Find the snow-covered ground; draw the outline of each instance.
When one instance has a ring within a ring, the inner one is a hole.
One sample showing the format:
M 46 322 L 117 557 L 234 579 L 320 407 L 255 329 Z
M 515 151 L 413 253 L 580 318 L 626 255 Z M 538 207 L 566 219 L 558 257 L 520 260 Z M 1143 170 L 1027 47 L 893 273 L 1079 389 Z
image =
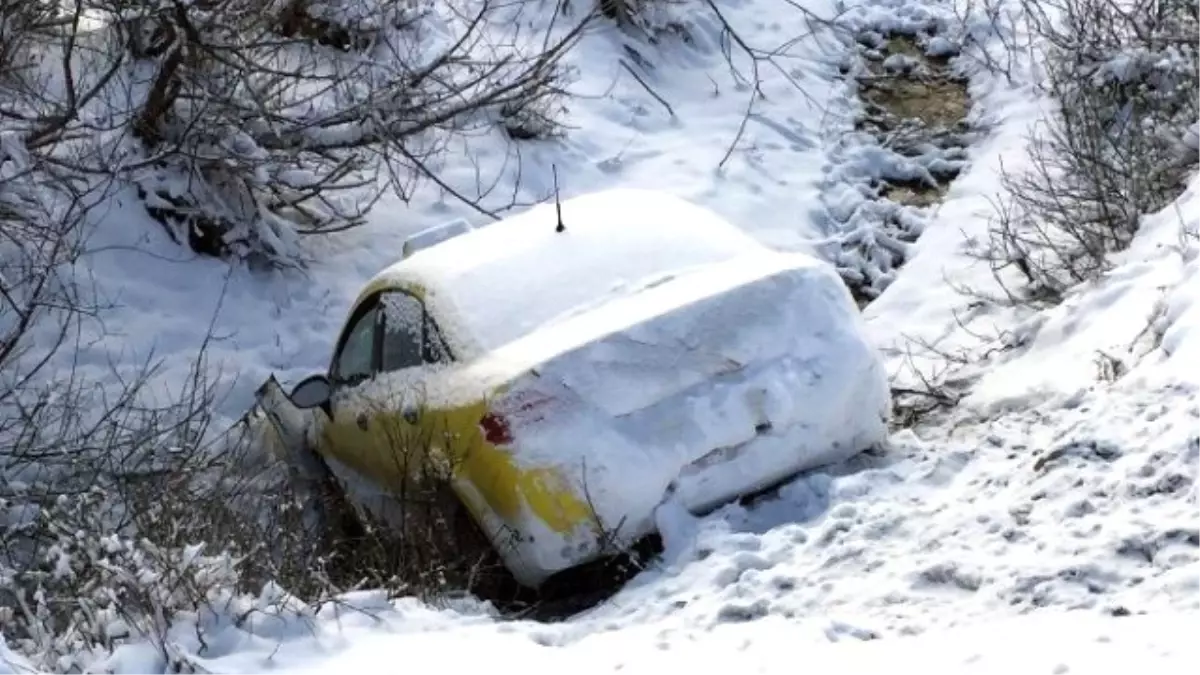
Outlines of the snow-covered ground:
M 563 623 L 506 622 L 475 602 L 437 608 L 362 592 L 318 611 L 301 608 L 246 613 L 256 599 L 238 597 L 216 614 L 176 624 L 168 652 L 214 673 L 274 670 L 384 670 L 411 663 L 463 669 L 508 664 L 533 672 L 722 668 L 772 672 L 814 667 L 875 674 L 906 667 L 931 672 L 1189 672 L 1200 653 L 1193 635 L 1200 622 L 1196 470 L 1200 441 L 1200 180 L 1174 205 L 1147 219 L 1132 248 L 1116 257 L 1116 269 L 1049 310 L 983 308 L 955 288 L 995 291 L 993 275 L 965 252 L 965 240 L 984 234 L 1001 167 L 1022 162 L 1027 127 L 1043 113 L 1020 71 L 1011 83 L 964 60 L 974 106 L 971 120 L 986 131 L 941 205 L 930 214 L 910 261 L 864 316 L 900 385 L 916 388 L 914 373 L 953 369 L 952 389 L 968 393 L 959 404 L 893 436 L 888 451 L 802 477 L 756 507 L 728 507 L 703 519 L 666 518 L 664 558 L 607 602 Z M 719 165 L 743 124 L 749 94 L 723 62 L 711 13 L 682 12 L 697 44 L 644 48 L 657 67 L 643 78 L 672 106 L 673 116 L 617 63 L 623 36 L 612 29 L 588 35 L 572 58 L 581 67 L 566 140 L 536 142 L 524 149 L 518 194 L 532 202 L 550 195 L 552 163 L 568 195 L 621 184 L 664 189 L 710 207 L 772 246 L 808 250 L 829 238 L 829 208 L 847 208 L 839 166 L 830 149 L 850 130 L 851 89 L 838 77 L 839 47 L 834 40 L 802 40 L 792 46 L 784 70 L 762 67 L 766 99 L 756 102 L 735 150 Z M 121 305 L 105 317 L 110 334 L 83 355 L 100 373 L 110 356 L 131 364 L 152 349 L 169 363 L 157 381 L 168 385 L 188 369 L 187 360 L 212 321 L 222 338 L 212 346 L 215 365 L 240 376 L 220 411 L 230 420 L 246 408 L 254 388 L 273 370 L 287 383 L 323 367 L 346 305 L 363 282 L 395 259 L 406 234 L 452 216 L 478 217 L 427 189 L 411 207 L 381 204 L 366 227 L 315 244 L 310 269 L 268 279 L 209 260 L 187 260 L 152 227 L 129 227 L 133 206 L 115 204 L 112 227 L 99 227 L 90 264 L 98 287 Z M 804 15 L 783 0 L 719 2 L 722 13 L 749 42 L 768 49 L 812 30 Z M 848 14 L 866 24 L 910 25 L 927 19 L 951 26 L 949 6 L 932 0 L 854 0 Z M 164 668 L 155 646 L 135 643 L 91 665 L 118 672 Z M 474 164 L 496 171 L 506 157 L 499 139 L 494 146 L 474 146 Z M 473 162 L 449 160 L 448 176 L 460 188 L 476 184 Z M 842 3 L 802 0 L 803 6 L 822 16 L 845 9 Z M 516 178 L 502 173 L 498 193 L 512 193 Z M 982 29 L 971 34 L 978 43 L 995 37 Z
M 189 656 L 180 661 L 194 672 L 394 672 L 399 664 L 447 663 L 449 667 L 485 669 L 500 661 L 536 675 L 565 671 L 583 673 L 615 672 L 654 673 L 682 669 L 712 672 L 781 673 L 814 668 L 856 675 L 891 673 L 898 668 L 918 668 L 929 675 L 1027 673 L 1116 673 L 1142 670 L 1170 675 L 1192 672 L 1200 650 L 1194 641 L 1195 613 L 1168 612 L 1120 618 L 1050 609 L 1036 615 L 900 639 L 867 641 L 846 633 L 837 621 L 801 621 L 773 616 L 749 623 L 727 623 L 705 632 L 701 639 L 676 639 L 654 627 L 596 631 L 564 647 L 540 632 L 510 625 L 497 626 L 471 613 L 437 612 L 405 603 L 390 608 L 377 603 L 363 607 L 385 615 L 356 614 L 317 636 L 294 624 L 265 620 L 253 636 L 225 625 L 209 633 L 207 657 Z M 100 665 L 114 672 L 148 672 L 161 667 L 154 649 L 141 644 Z M 1 672 L 30 673 L 17 656 L 9 653 L 11 670 Z M 195 644 L 182 630 L 174 647 L 195 650 Z

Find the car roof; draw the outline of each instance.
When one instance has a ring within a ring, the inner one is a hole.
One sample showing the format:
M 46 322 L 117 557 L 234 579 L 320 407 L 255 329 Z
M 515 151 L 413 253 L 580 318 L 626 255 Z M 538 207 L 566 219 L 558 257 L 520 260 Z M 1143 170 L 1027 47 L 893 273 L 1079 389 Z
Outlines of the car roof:
M 675 273 L 765 250 L 756 240 L 712 212 L 676 196 L 656 191 L 625 188 L 587 194 L 562 201 L 561 210 L 565 232 L 556 232 L 557 219 L 555 204 L 542 204 L 419 251 L 385 269 L 369 283 L 363 295 L 380 288 L 408 288 L 419 292 L 460 356 L 467 358 L 496 348 L 528 334 L 543 326 L 666 278 Z

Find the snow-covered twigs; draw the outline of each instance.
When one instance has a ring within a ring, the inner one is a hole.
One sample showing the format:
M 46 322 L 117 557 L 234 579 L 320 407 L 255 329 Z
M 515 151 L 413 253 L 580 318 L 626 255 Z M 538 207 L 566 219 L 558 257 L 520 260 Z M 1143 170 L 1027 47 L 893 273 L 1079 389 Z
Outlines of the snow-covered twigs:
M 314 548 L 303 532 L 286 485 L 269 486 L 270 473 L 246 455 L 250 446 L 231 442 L 223 449 L 203 442 L 218 388 L 205 357 L 209 339 L 201 340 L 189 378 L 164 398 L 146 385 L 159 363 L 96 373 L 95 364 L 79 363 L 81 327 L 100 310 L 88 287 L 68 272 L 82 256 L 83 226 L 89 207 L 106 194 L 58 177 L 59 171 L 7 134 L 0 157 L 0 618 L 5 639 L 45 669 L 63 672 L 79 669 L 68 655 L 84 658 L 90 649 L 104 649 L 125 639 L 148 638 L 166 654 L 163 633 L 179 612 L 194 610 L 215 592 L 231 592 L 237 580 L 253 584 L 273 575 L 251 573 L 269 565 L 272 547 L 303 563 L 302 547 L 279 545 L 293 541 Z M 246 554 L 243 559 L 200 557 L 200 542 L 212 542 L 214 552 L 227 548 Z M 73 362 L 51 379 L 43 373 L 52 358 Z
M 359 224 L 381 193 L 390 187 L 406 199 L 419 178 L 436 178 L 437 159 L 449 138 L 464 138 L 499 121 L 514 139 L 552 134 L 557 120 L 554 100 L 562 94 L 560 61 L 592 17 L 527 36 L 517 7 L 485 0 L 444 3 L 378 0 L 352 5 L 314 0 L 178 2 L 131 3 L 124 0 L 77 0 L 65 11 L 52 6 L 40 13 L 5 1 L 0 23 L 9 60 L 25 59 L 0 88 L 0 115 L 27 148 L 88 179 L 115 176 L 136 186 L 148 209 L 175 239 L 202 253 L 258 259 L 277 264 L 296 263 L 298 234 L 335 232 Z M 9 44 L 27 44 L 29 51 L 8 50 Z M 390 180 L 379 181 L 380 168 Z
M 192 377 L 164 403 L 155 404 L 145 384 L 149 367 L 127 378 L 115 397 L 103 398 L 92 378 L 80 375 L 44 388 L 25 383 L 9 392 L 0 411 L 4 434 L 0 435 L 0 614 L 7 642 L 47 671 L 75 672 L 123 643 L 140 642 L 154 645 L 164 668 L 183 668 L 169 634 L 180 625 L 225 612 L 223 607 L 241 594 L 279 586 L 298 587 L 317 601 L 333 596 L 345 583 L 334 548 L 339 531 L 316 527 L 311 512 L 311 496 L 292 483 L 255 441 L 254 428 L 240 425 L 210 442 L 203 441 L 217 387 L 206 378 L 205 347 L 200 346 Z
M 4 583 L 0 585 L 6 640 L 36 662 L 60 672 L 77 672 L 90 652 L 106 653 L 118 644 L 131 639 L 146 640 L 157 647 L 164 661 L 169 659 L 168 633 L 172 622 L 180 613 L 194 614 L 204 603 L 219 602 L 234 590 L 237 581 L 236 560 L 226 552 L 208 556 L 202 544 L 178 548 L 163 548 L 145 539 L 109 531 L 106 521 L 114 502 L 103 489 L 95 488 L 77 495 L 60 495 L 20 528 L 11 528 L 3 539 L 8 544 L 18 533 L 42 538 L 36 556 L 21 568 L 3 567 Z
M 4 426 L 0 438 L 0 607 L 6 640 L 44 668 L 65 672 L 77 671 L 89 650 L 106 649 L 125 639 L 149 639 L 163 651 L 166 629 L 179 611 L 191 611 L 211 591 L 231 589 L 234 576 L 231 558 L 210 559 L 199 555 L 201 548 L 177 545 L 178 540 L 204 541 L 201 531 L 212 522 L 208 505 L 192 502 L 185 518 L 168 519 L 169 511 L 185 503 L 194 491 L 177 491 L 180 486 L 200 482 L 190 466 L 205 464 L 189 441 L 199 430 L 206 394 L 184 395 L 175 406 L 149 407 L 139 399 L 145 379 L 135 376 L 114 399 L 97 394 L 94 381 L 76 376 L 43 388 L 22 380 L 13 385 L 8 377 L 16 368 L 10 363 L 0 370 L 7 384 L 0 414 Z
M 928 422 L 933 414 L 954 409 L 963 397 L 963 393 L 946 386 L 946 379 L 953 366 L 950 360 L 932 373 L 928 373 L 913 365 L 911 353 L 906 356 L 905 366 L 911 375 L 912 383 L 900 384 L 894 376 L 891 388 L 893 398 L 892 413 L 892 428 L 911 428 Z
M 394 399 L 386 397 L 372 404 L 370 418 L 388 451 L 375 459 L 378 463 L 373 473 L 389 483 L 393 489 L 377 501 L 357 502 L 341 544 L 347 554 L 332 561 L 338 568 L 332 586 L 346 592 L 362 586 L 388 589 L 400 594 L 430 598 L 450 593 L 476 593 L 491 600 L 502 600 L 518 591 L 491 544 L 453 490 L 450 481 L 468 459 L 457 451 L 462 442 L 452 429 L 418 429 L 394 413 L 414 403 L 398 391 Z M 427 415 L 423 404 L 417 404 L 416 415 Z
M 1025 29 L 1028 19 L 1020 4 L 1006 0 L 966 0 L 962 3 L 954 3 L 955 15 L 962 32 L 960 58 L 977 64 L 990 73 L 1002 75 L 1009 84 L 1015 84 L 1019 79 L 1016 70 L 1019 64 L 1028 59 L 1033 46 Z
M 1019 302 L 1056 303 L 1071 286 L 1092 279 L 1109 267 L 1108 255 L 1129 246 L 1143 216 L 1165 207 L 1181 193 L 1196 161 L 1195 127 L 1200 95 L 1197 4 L 1190 0 L 1063 0 L 1050 3 L 1023 3 L 1029 24 L 1043 48 L 1044 90 L 1057 106 L 1047 121 L 1032 130 L 1028 166 L 1004 173 L 1005 196 L 998 203 L 988 242 L 978 242 L 976 254 L 990 263 L 1004 283 L 1022 288 L 1009 293 Z

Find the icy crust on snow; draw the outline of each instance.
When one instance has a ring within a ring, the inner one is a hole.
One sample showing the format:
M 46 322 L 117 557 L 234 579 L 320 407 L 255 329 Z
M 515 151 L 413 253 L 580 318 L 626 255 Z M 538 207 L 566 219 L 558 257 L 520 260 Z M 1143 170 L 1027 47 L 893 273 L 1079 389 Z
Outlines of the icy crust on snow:
M 557 232 L 556 205 L 543 204 L 418 252 L 381 272 L 375 279 L 419 286 L 438 320 L 447 320 L 459 330 L 456 356 L 464 361 L 519 338 L 552 321 L 654 282 L 661 282 L 682 271 L 762 251 L 762 245 L 714 213 L 668 193 L 635 189 L 612 189 L 563 200 L 561 210 L 565 231 Z

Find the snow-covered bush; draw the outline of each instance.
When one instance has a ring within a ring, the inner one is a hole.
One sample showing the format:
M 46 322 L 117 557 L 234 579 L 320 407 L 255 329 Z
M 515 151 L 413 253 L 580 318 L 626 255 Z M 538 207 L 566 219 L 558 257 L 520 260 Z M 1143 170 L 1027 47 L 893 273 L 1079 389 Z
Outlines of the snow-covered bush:
M 0 444 L 0 628 L 9 646 L 43 668 L 56 672 L 72 672 L 129 641 L 153 644 L 167 665 L 175 658 L 168 634 L 176 625 L 194 623 L 198 615 L 222 613 L 221 605 L 274 587 L 296 601 L 321 605 L 361 586 L 429 599 L 457 592 L 475 592 L 496 601 L 521 593 L 456 498 L 436 485 L 404 495 L 405 527 L 399 532 L 327 494 L 314 495 L 293 481 L 253 443 L 250 426 L 239 426 L 212 444 L 193 445 L 212 399 L 202 389 L 179 396 L 176 404 L 148 411 L 130 394 L 96 420 L 64 410 L 84 401 L 69 390 L 51 391 L 25 421 L 10 421 Z M 13 394 L 28 401 L 27 391 Z
M 487 1 L 373 0 L 351 4 L 321 0 L 184 0 L 76 0 L 63 10 L 54 3 L 16 3 L 4 0 L 0 6 L 0 57 L 8 57 L 8 83 L 0 81 L 0 121 L 31 150 L 45 155 L 83 180 L 118 179 L 135 187 L 149 210 L 175 239 L 205 254 L 294 263 L 297 235 L 337 231 L 359 224 L 382 191 L 391 187 L 406 199 L 419 178 L 436 178 L 434 161 L 448 141 L 502 121 L 551 134 L 557 118 L 561 58 L 590 18 L 552 28 L 553 35 L 532 35 L 512 16 L 519 8 Z M 496 39 L 510 23 L 511 39 Z
M 166 639 L 171 623 L 181 612 L 194 613 L 205 603 L 221 601 L 235 592 L 237 581 L 236 560 L 226 552 L 206 556 L 203 543 L 181 548 L 161 548 L 150 541 L 110 531 L 105 521 L 113 502 L 103 490 L 93 489 L 77 495 L 62 495 L 0 534 L 6 549 L 37 541 L 36 551 L 25 560 L 0 560 L 0 609 L 6 642 L 34 662 L 58 672 L 77 672 L 90 652 L 106 653 L 119 643 L 132 639 L 148 640 L 168 656 Z
M 310 486 L 289 482 L 286 471 L 263 452 L 252 425 L 238 425 L 227 433 L 209 434 L 220 383 L 209 379 L 205 340 L 199 347 L 190 373 L 177 391 L 161 392 L 147 386 L 157 364 L 113 373 L 73 367 L 46 378 L 48 360 L 79 354 L 80 324 L 104 312 L 68 269 L 80 260 L 87 207 L 105 191 L 72 193 L 75 183 L 55 180 L 58 171 L 10 135 L 0 136 L 0 405 L 0 631 L 9 645 L 51 672 L 77 670 L 79 663 L 63 659 L 130 640 L 151 638 L 168 661 L 172 656 L 161 635 L 177 618 L 230 595 L 275 585 L 316 603 L 363 584 L 407 594 L 432 595 L 485 583 L 494 554 L 470 521 L 447 517 L 455 512 L 427 502 L 428 493 L 414 494 L 410 529 L 398 534 L 349 509 L 332 494 L 313 494 Z
M 1162 209 L 1180 195 L 1197 159 L 1196 123 L 1200 112 L 1197 0 L 1054 0 L 1023 3 L 1035 36 L 1043 47 L 1043 87 L 1056 106 L 1046 122 L 1034 131 L 1028 166 L 1008 172 L 1003 180 L 1009 197 L 1001 202 L 983 255 L 998 269 L 1015 267 L 1027 288 L 1015 297 L 1055 301 L 1069 286 L 1093 278 L 1107 268 L 1108 255 L 1129 245 L 1143 215 Z
M 596 6 L 600 13 L 623 27 L 647 28 L 655 26 L 660 13 L 671 5 L 680 5 L 690 1 L 699 4 L 704 0 L 595 0 Z

